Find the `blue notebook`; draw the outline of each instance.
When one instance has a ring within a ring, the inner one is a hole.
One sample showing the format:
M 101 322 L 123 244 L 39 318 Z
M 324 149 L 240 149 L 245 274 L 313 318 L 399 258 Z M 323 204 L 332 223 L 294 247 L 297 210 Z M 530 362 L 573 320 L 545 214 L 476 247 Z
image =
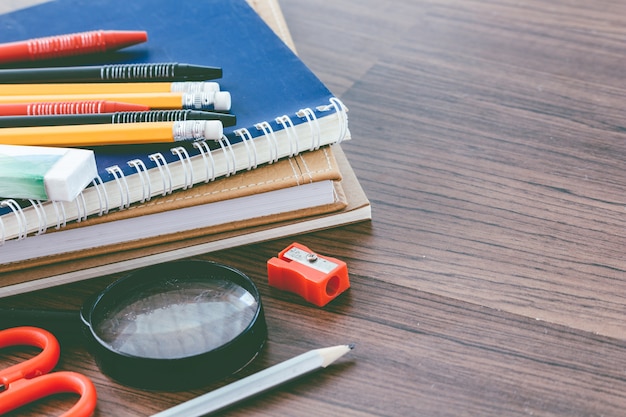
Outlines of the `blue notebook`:
M 0 16 L 0 43 L 61 34 L 101 29 L 120 30 L 144 30 L 148 32 L 148 42 L 106 54 L 52 61 L 45 65 L 97 65 L 113 63 L 150 63 L 173 62 L 222 67 L 223 77 L 217 80 L 222 90 L 231 92 L 232 101 L 231 113 L 237 116 L 237 125 L 224 129 L 225 137 L 221 142 L 94 147 L 99 176 L 73 203 L 38 202 L 16 214 L 22 217 L 17 229 L 8 227 L 0 231 L 0 240 L 12 239 L 42 230 L 44 218 L 48 227 L 126 207 L 136 202 L 249 169 L 292 155 L 349 139 L 346 110 L 328 89 L 264 22 L 244 0 L 199 0 L 155 1 L 143 0 L 125 1 L 57 0 Z

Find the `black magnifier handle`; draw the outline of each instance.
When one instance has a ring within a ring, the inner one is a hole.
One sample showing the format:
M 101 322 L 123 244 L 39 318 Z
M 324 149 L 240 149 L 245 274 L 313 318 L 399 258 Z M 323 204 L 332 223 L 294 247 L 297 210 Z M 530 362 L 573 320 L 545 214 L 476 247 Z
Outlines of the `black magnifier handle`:
M 60 343 L 80 340 L 83 336 L 82 327 L 82 323 L 78 310 L 44 310 L 17 308 L 0 308 L 0 329 L 3 329 L 22 326 L 32 326 L 42 328 L 49 331 L 58 339 Z

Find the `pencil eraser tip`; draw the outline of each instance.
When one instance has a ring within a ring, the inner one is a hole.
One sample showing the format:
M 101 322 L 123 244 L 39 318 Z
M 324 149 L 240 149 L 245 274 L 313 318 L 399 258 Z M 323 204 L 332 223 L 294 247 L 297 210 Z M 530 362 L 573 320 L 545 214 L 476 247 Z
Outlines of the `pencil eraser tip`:
M 214 109 L 218 111 L 229 111 L 231 108 L 231 96 L 229 92 L 223 91 L 215 92 L 214 103 Z
M 211 140 L 218 140 L 222 138 L 223 134 L 223 126 L 220 120 L 208 120 L 204 122 L 204 139 Z

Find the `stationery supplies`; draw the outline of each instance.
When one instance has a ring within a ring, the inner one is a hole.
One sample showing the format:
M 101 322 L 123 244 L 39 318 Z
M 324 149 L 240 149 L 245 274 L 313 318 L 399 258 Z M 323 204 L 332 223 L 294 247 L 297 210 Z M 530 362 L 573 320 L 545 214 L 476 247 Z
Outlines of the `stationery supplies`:
M 67 371 L 50 372 L 56 365 L 60 356 L 60 347 L 56 338 L 46 330 L 38 328 L 25 326 L 7 329 L 0 331 L 0 348 L 15 346 L 31 346 L 41 349 L 41 352 L 27 360 L 0 371 L 0 391 L 2 399 L 0 403 L 0 415 L 45 397 L 55 394 L 66 393 L 78 394 L 80 396 L 77 402 L 63 415 L 69 417 L 88 417 L 92 415 L 95 409 L 97 401 L 97 395 L 95 387 L 89 378 L 79 373 Z
M 231 107 L 231 97 L 229 92 L 225 91 L 212 91 L 208 92 L 191 93 L 179 92 L 151 92 L 105 93 L 49 95 L 34 95 L 4 96 L 0 95 L 0 104 L 50 102 L 96 101 L 100 100 L 109 101 L 115 101 L 149 106 L 152 109 L 189 109 L 204 110 L 229 111 Z
M 97 30 L 87 32 L 67 34 L 46 37 L 0 44 L 0 63 L 4 64 L 16 62 L 33 61 L 77 55 L 106 52 L 123 48 L 147 41 L 147 33 L 143 31 L 121 31 Z
M 6 198 L 17 198 L 45 200 L 73 201 L 79 194 L 93 179 L 97 172 L 94 154 L 91 150 L 60 148 L 4 145 L 0 144 L 0 196 Z
M 145 111 L 83 114 L 27 116 L 0 116 L 0 128 L 11 127 L 59 126 L 68 125 L 100 124 L 133 123 L 196 120 L 219 120 L 225 128 L 236 124 L 236 116 L 226 113 L 186 110 L 151 110 Z
M 95 101 L 72 102 L 42 102 L 26 103 L 0 104 L 0 116 L 21 115 L 40 115 L 63 114 L 105 113 L 127 111 L 145 111 L 150 109 L 148 105 L 125 103 L 115 102 L 100 100 Z
M 203 81 L 222 78 L 222 68 L 216 67 L 164 62 L 166 63 L 149 63 L 115 64 L 96 66 L 75 66 L 8 69 L 0 69 L 0 83 L 56 83 L 117 82 L 141 82 L 145 81 L 156 82 L 179 81 Z M 66 20 L 77 17 L 73 16 L 66 16 Z M 29 27 L 33 32 L 36 28 Z M 88 16 L 84 15 L 86 21 Z
M 112 82 L 89 83 L 21 84 L 4 84 L 0 90 L 0 95 L 52 95 L 75 94 L 98 93 L 117 93 L 140 92 L 199 92 L 197 93 L 219 91 L 220 87 L 217 82 L 207 81 L 186 81 L 182 82 L 120 82 L 116 83 Z
M 267 261 L 268 279 L 269 285 L 279 289 L 292 292 L 301 296 L 306 300 L 318 306 L 322 307 L 342 293 L 350 287 L 347 265 L 343 261 L 315 253 L 305 246 L 298 243 L 293 243 L 279 253 L 278 257 L 274 257 Z
M 311 129 L 300 131 L 297 142 L 304 143 L 297 157 L 286 159 L 288 168 L 297 167 L 298 174 L 291 177 L 295 184 L 319 180 L 317 173 L 327 172 L 326 168 L 319 167 L 309 159 L 309 155 L 331 155 L 336 156 L 342 179 L 336 182 L 336 199 L 333 204 L 289 211 L 277 210 L 274 215 L 236 220 L 224 225 L 219 217 L 211 226 L 104 247 L 104 251 L 93 251 L 87 244 L 77 252 L 62 253 L 55 256 L 0 264 L 3 279 L 0 283 L 0 297 L 123 271 L 218 250 L 370 219 L 372 214 L 369 202 L 340 147 L 324 148 L 311 152 L 306 134 L 318 138 L 317 120 L 309 124 Z M 114 224 L 121 218 L 141 217 L 148 211 L 155 213 L 195 204 L 211 206 L 208 202 L 214 199 L 228 199 L 245 191 L 255 195 L 273 185 L 286 185 L 284 180 L 290 176 L 275 171 L 282 161 L 264 165 L 264 155 L 253 148 L 237 160 L 243 172 L 213 181 L 229 171 L 216 170 L 215 177 L 211 177 L 212 159 L 219 162 L 228 151 L 244 145 L 226 129 L 228 140 L 206 155 L 208 170 L 179 170 L 178 156 L 183 149 L 188 152 L 191 160 L 198 159 L 199 153 L 185 144 L 170 153 L 169 147 L 161 148 L 155 159 L 150 159 L 144 145 L 139 148 L 122 147 L 103 153 L 101 147 L 96 150 L 99 166 L 111 169 L 101 170 L 100 175 L 105 184 L 100 186 L 100 177 L 95 182 L 96 186 L 89 187 L 75 204 L 37 203 L 37 208 L 46 210 L 48 230 L 43 236 L 50 237 L 64 230 L 110 220 Z M 232 128 L 236 131 L 242 126 L 251 126 L 255 141 L 247 144 L 263 142 L 275 137 L 279 143 L 287 137 L 274 118 L 276 114 L 286 114 L 275 109 L 277 103 L 294 98 L 293 92 L 302 99 L 310 94 L 309 77 L 281 62 L 286 54 L 279 50 L 270 52 L 266 49 L 274 43 L 256 34 L 256 22 L 248 21 L 248 10 L 233 12 L 235 23 L 212 35 L 217 38 L 235 28 L 234 41 L 243 33 L 254 32 L 259 41 L 253 43 L 255 52 L 234 64 L 230 64 L 221 83 L 238 98 L 234 104 L 238 125 Z M 232 39 L 204 49 L 206 38 L 188 32 L 178 35 L 190 41 L 182 45 L 170 36 L 172 28 L 146 23 L 141 27 L 149 29 L 152 43 L 159 42 L 159 50 L 151 52 L 150 59 L 159 60 L 181 59 L 195 62 L 200 58 L 210 62 L 214 47 L 220 48 Z M 288 44 L 293 45 L 283 23 L 273 21 L 281 18 L 279 8 L 254 2 L 254 7 L 260 6 L 261 13 Z M 38 7 L 9 17 L 9 21 L 16 19 L 33 21 L 33 16 L 44 18 L 69 14 L 64 6 L 55 11 L 41 11 Z M 29 220 L 29 233 L 38 233 L 38 226 L 47 224 L 42 220 L 38 220 L 34 207 L 21 207 Z M 19 246 L 37 239 L 30 238 L 22 240 L 6 241 L 0 251 L 19 251 Z M 266 120 L 276 131 L 266 139 L 255 126 L 259 120 Z M 332 112 L 315 112 L 316 116 L 327 114 L 326 120 L 335 120 L 335 131 L 341 128 L 341 119 Z M 147 18 L 157 10 L 147 5 L 137 5 L 141 11 L 139 19 Z M 106 14 L 107 19 L 119 18 L 110 14 L 118 9 L 114 3 L 94 13 Z M 16 217 L 10 210 L 1 220 L 13 231 Z M 204 3 L 191 2 L 192 14 L 183 13 L 180 18 L 188 19 L 198 14 L 195 8 L 204 7 Z M 161 156 L 170 163 L 162 166 L 164 174 L 152 175 Z M 189 58 L 192 54 L 179 54 L 192 49 L 191 45 L 201 45 L 202 54 Z M 135 167 L 141 168 L 138 162 L 146 163 L 146 176 L 132 174 Z M 228 61 L 234 55 L 226 49 L 214 62 Z M 194 186 L 161 196 L 165 192 L 176 190 L 176 184 L 190 184 Z M 232 83 L 236 74 L 250 73 L 254 76 Z M 245 7 L 236 1 L 220 3 L 210 10 L 229 4 L 234 7 Z M 262 119 L 248 106 L 252 103 L 261 112 L 269 115 Z M 164 13 L 171 17 L 182 10 L 165 7 Z M 308 107 L 292 103 L 283 107 L 294 109 Z M 163 57 L 160 51 L 174 50 L 174 55 Z M 275 74 L 261 77 L 261 73 L 267 73 L 270 68 L 276 68 Z M 163 222 L 175 223 L 181 220 L 178 216 Z M 324 100 L 311 99 L 310 103 L 324 103 Z M 248 204 L 252 208 L 261 205 L 256 201 Z M 212 212 L 204 212 L 204 217 L 213 217 Z M 256 79 L 264 79 L 270 81 L 250 83 Z M 183 174 L 191 171 L 194 180 Z M 101 190 L 101 198 L 92 191 Z M 55 205 L 59 210 L 60 216 L 56 216 Z M 242 45 L 234 50 L 246 50 Z M 27 253 L 31 250 L 25 247 L 22 253 Z M 247 99 L 238 100 L 242 93 Z M 250 63 L 255 70 L 246 69 Z M 350 137 L 346 128 L 345 140 Z M 294 84 L 292 76 L 300 81 Z M 57 1 L 49 6 L 59 6 Z M 0 16 L 0 26 L 5 21 Z M 175 179 L 170 183 L 170 173 Z M 126 194 L 127 184 L 131 194 Z M 166 26 L 163 19 L 157 21 Z M 287 77 L 278 75 L 287 72 Z M 146 180 L 145 186 L 139 178 Z M 234 215 L 238 210 L 230 210 Z M 175 178 L 180 175 L 180 182 Z
M 208 415 L 284 383 L 328 366 L 352 350 L 355 345 L 339 345 L 331 347 L 312 350 L 239 380 L 230 384 L 158 413 L 152 415 L 152 417 L 198 417 Z
M 139 12 L 131 16 L 136 26 L 149 31 L 152 43 L 160 45 L 146 59 L 204 63 L 219 62 L 228 68 L 219 85 L 238 99 L 232 103 L 232 113 L 237 115 L 237 125 L 224 128 L 224 138 L 215 144 L 207 142 L 184 143 L 178 142 L 175 148 L 168 144 L 130 147 L 108 146 L 94 148 L 99 169 L 98 183 L 101 187 L 92 186 L 85 189 L 79 203 L 67 208 L 65 214 L 68 221 L 99 214 L 105 197 L 108 209 L 125 208 L 133 203 L 175 190 L 190 187 L 221 177 L 256 168 L 261 165 L 350 138 L 347 122 L 347 109 L 282 41 L 271 30 L 243 0 L 225 2 L 217 0 L 202 1 L 163 2 L 157 10 L 146 0 L 134 3 Z M 76 0 L 57 0 L 0 17 L 0 27 L 7 21 L 20 20 L 21 26 L 34 30 L 46 23 L 55 26 L 49 30 L 71 27 L 87 30 L 105 19 L 109 22 L 123 22 L 128 18 L 121 1 L 87 2 Z M 209 26 L 201 19 L 204 31 L 189 31 L 167 24 L 163 16 L 188 19 L 192 16 L 204 16 L 211 20 Z
M 85 303 L 79 311 L 45 311 L 12 309 L 0 311 L 4 320 L 13 323 L 31 323 L 44 328 L 57 326 L 56 320 L 75 328 L 67 329 L 65 333 L 82 333 L 101 370 L 107 375 L 121 383 L 146 389 L 190 389 L 221 379 L 243 368 L 262 350 L 267 337 L 267 328 L 260 295 L 252 280 L 241 271 L 225 265 L 209 261 L 187 260 L 155 265 L 134 271 L 112 283 Z
M 130 123 L 45 126 L 6 128 L 0 129 L 0 143 L 12 145 L 63 146 L 87 146 L 169 142 L 208 140 L 217 140 L 222 138 L 223 128 L 221 121 L 217 120 L 184 120 L 186 121 Z

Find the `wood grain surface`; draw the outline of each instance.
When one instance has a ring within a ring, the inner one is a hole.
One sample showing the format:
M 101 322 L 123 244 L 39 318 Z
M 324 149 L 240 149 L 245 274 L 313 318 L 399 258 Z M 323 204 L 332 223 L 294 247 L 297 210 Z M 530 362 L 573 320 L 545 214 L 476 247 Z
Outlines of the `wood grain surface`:
M 87 350 L 79 344 L 64 345 L 59 369 L 84 372 L 96 382 L 99 398 L 96 416 L 146 416 L 313 348 L 353 342 L 357 348 L 330 367 L 222 412 L 228 416 L 623 416 L 626 401 L 626 3 L 616 0 L 525 0 L 413 0 L 367 1 L 279 0 L 299 55 L 348 106 L 353 140 L 342 146 L 373 205 L 373 221 L 204 255 L 208 259 L 229 264 L 247 273 L 259 287 L 268 324 L 269 342 L 261 354 L 238 375 L 204 388 L 185 392 L 150 392 L 123 387 L 102 375 Z M 320 309 L 267 285 L 265 262 L 294 240 L 348 263 L 352 288 L 325 307 Z M 0 306 L 79 307 L 88 296 L 118 277 L 111 276 L 0 301 Z M 76 399 L 69 396 L 44 400 L 11 415 L 58 415 Z M 28 355 L 14 350 L 1 350 L 0 365 L 7 366 Z

